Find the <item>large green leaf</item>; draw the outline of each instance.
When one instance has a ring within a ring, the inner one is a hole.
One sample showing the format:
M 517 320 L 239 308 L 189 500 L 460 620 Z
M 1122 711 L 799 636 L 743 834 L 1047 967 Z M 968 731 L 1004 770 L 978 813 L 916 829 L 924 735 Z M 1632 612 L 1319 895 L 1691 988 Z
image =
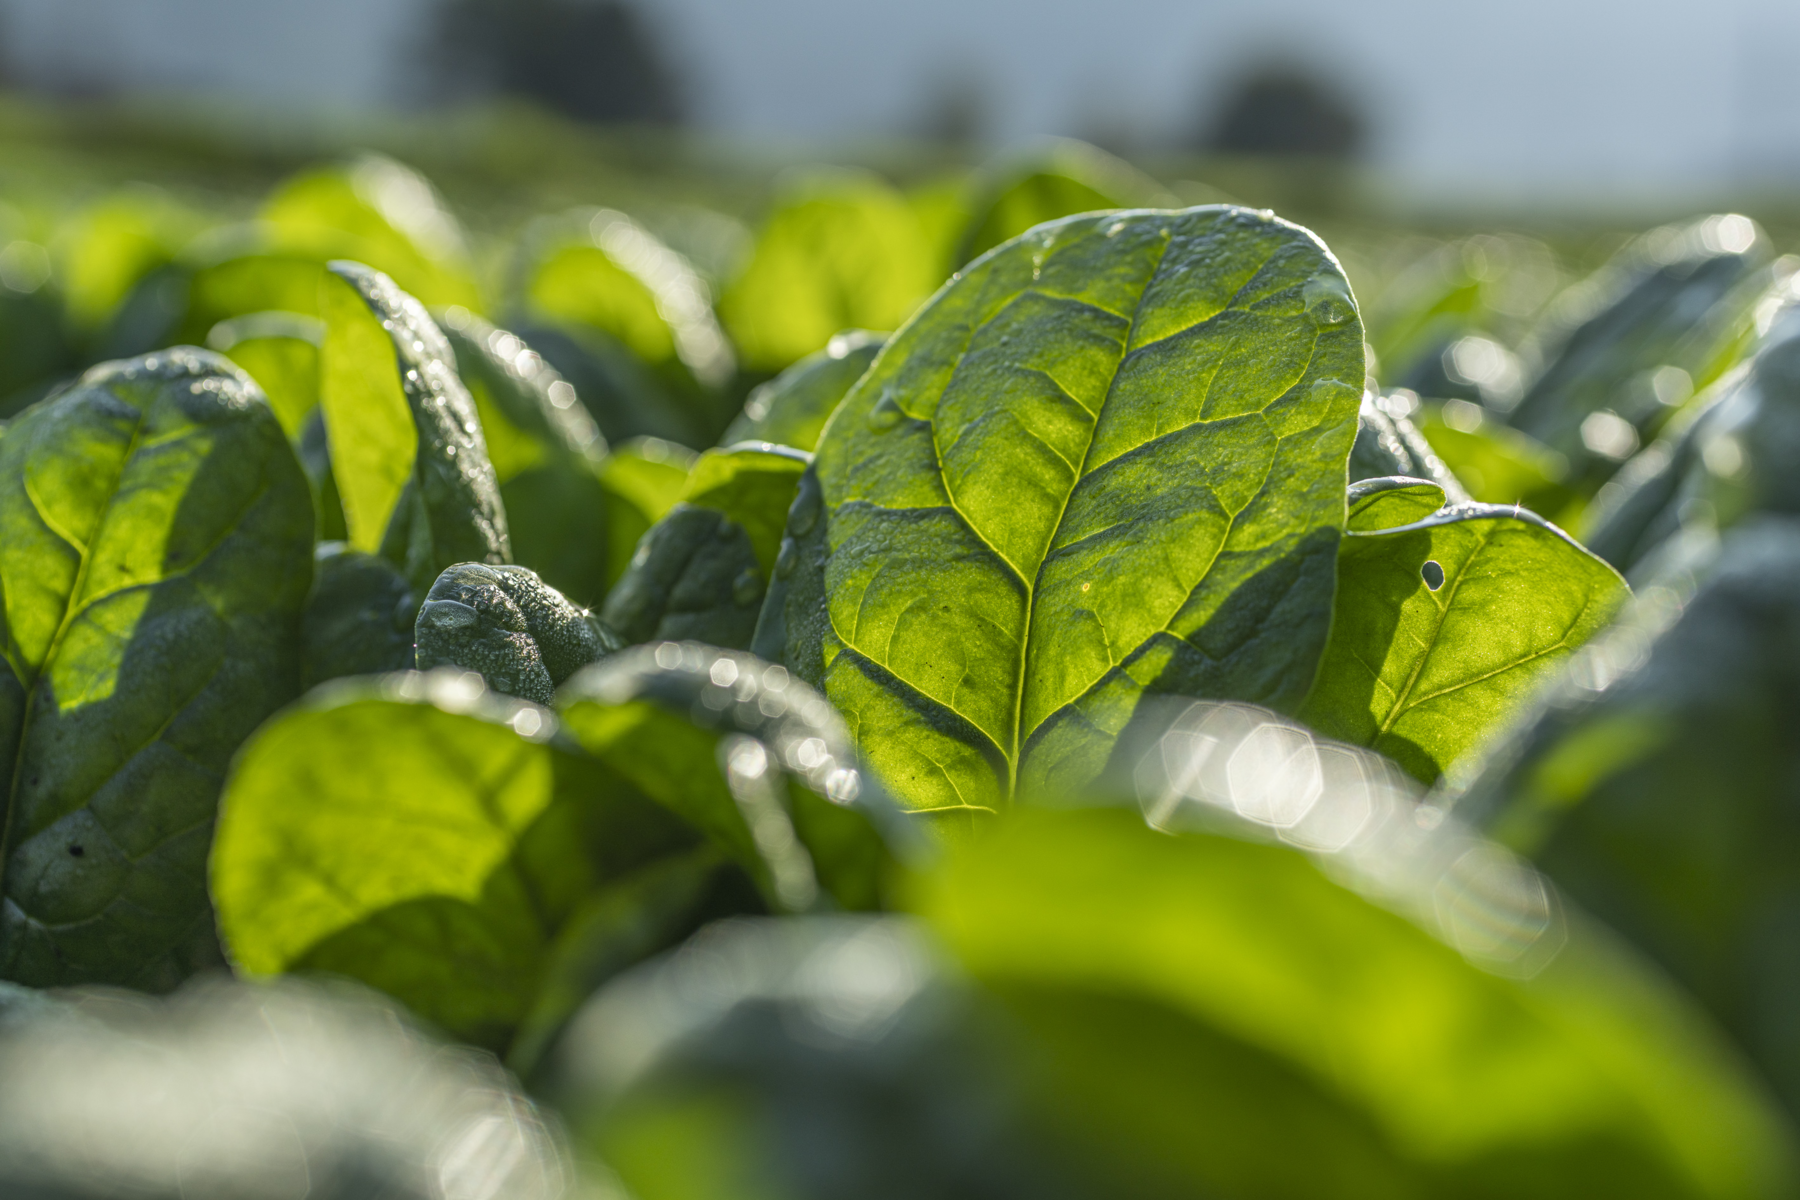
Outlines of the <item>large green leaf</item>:
M 0 443 L 0 578 L 5 604 L 5 673 L 0 679 L 0 742 L 8 756 L 0 914 L 0 976 L 40 985 L 101 981 L 164 990 L 217 953 L 203 873 L 222 774 L 242 738 L 298 691 L 300 613 L 311 576 L 312 508 L 306 482 L 273 413 L 247 376 L 218 355 L 184 348 L 91 370 L 78 385 L 11 426 Z
M 1565 914 L 1567 943 L 1528 980 L 1487 973 L 1415 925 L 1340 886 L 1295 850 L 1211 836 L 1165 837 L 1127 812 L 1022 813 L 925 882 L 916 905 L 975 978 L 992 988 L 1046 1056 L 1035 1085 L 1064 1135 L 1104 1144 L 1152 1194 L 1439 1196 L 1773 1196 L 1795 1180 L 1790 1131 L 1682 999 L 1628 960 L 1581 914 Z M 1485 939 L 1507 919 L 1508 883 L 1542 889 L 1531 872 L 1467 843 L 1430 871 L 1431 855 L 1386 860 L 1389 886 L 1407 872 L 1452 935 Z
M 1255 1199 L 1641 1196 L 1775 1198 L 1796 1179 L 1789 1130 L 1703 1019 L 1581 916 L 1554 911 L 1563 941 L 1528 980 L 1489 973 L 1413 922 L 1368 901 L 1290 848 L 1150 830 L 1132 811 L 1017 812 L 915 887 L 913 905 L 928 925 L 838 918 L 728 923 L 703 932 L 685 952 L 617 980 L 576 1017 L 559 1051 L 557 1096 L 584 1150 L 605 1160 L 643 1200 L 858 1196 L 1113 1197 L 1229 1196 Z M 1385 814 L 1397 853 L 1382 860 L 1410 891 L 1485 934 L 1506 918 L 1514 882 L 1550 899 L 1530 869 L 1469 838 L 1422 832 L 1407 804 Z
M 777 569 L 781 632 L 758 645 L 784 644 L 787 666 L 822 689 L 846 717 L 869 764 L 912 809 L 990 810 L 1005 807 L 1015 790 L 1053 776 L 1068 787 L 1096 775 L 1145 692 L 1240 698 L 1292 709 L 1309 688 L 1327 635 L 1346 474 L 1364 378 L 1360 322 L 1339 265 L 1311 233 L 1263 213 L 1214 207 L 1056 221 L 994 251 L 956 278 L 892 342 L 834 415 L 819 446 L 815 486 L 803 482 Z
M 900 325 L 942 279 L 918 219 L 898 191 L 872 174 L 838 171 L 815 174 L 796 182 L 780 197 L 759 234 L 751 262 L 721 297 L 719 312 L 747 367 L 775 372 L 825 347 L 836 333 L 849 328 L 892 329 Z
M 1533 513 L 1506 506 L 1463 504 L 1421 517 L 1411 495 L 1419 486 L 1383 490 L 1353 488 L 1349 531 L 1340 548 L 1331 634 L 1314 687 L 1299 715 L 1323 735 L 1380 751 L 1428 783 L 1507 722 L 1536 687 L 1609 620 L 1628 591 L 1614 569 Z
M 1646 950 L 1706 1004 L 1772 1080 L 1792 1111 L 1800 1113 L 1800 1022 L 1789 999 L 1800 957 L 1795 881 L 1800 880 L 1800 746 L 1792 730 L 1800 705 L 1800 657 L 1794 596 L 1800 593 L 1800 533 L 1790 521 L 1763 520 L 1728 534 L 1718 558 L 1705 569 L 1697 592 L 1674 577 L 1642 590 L 1613 629 L 1584 649 L 1513 740 L 1497 749 L 1478 774 L 1446 799 L 1458 812 L 1537 860 L 1562 888 Z
M 800 361 L 750 393 L 743 411 L 721 437 L 724 446 L 744 441 L 763 441 L 813 451 L 827 419 L 881 350 L 887 335 L 856 330 L 835 334 L 824 349 Z
M 957 251 L 956 266 L 964 263 L 1044 222 L 1076 214 L 1167 204 L 1170 199 L 1165 189 L 1127 163 L 1088 143 L 1059 137 L 992 165 L 982 174 L 972 206 L 974 210 Z
M 356 263 L 333 262 L 322 295 L 326 332 L 322 352 L 320 400 L 329 441 L 331 465 L 354 549 L 381 552 L 399 565 L 422 593 L 445 568 L 459 562 L 504 563 L 511 557 L 506 518 L 473 401 L 457 374 L 451 346 L 421 305 L 380 272 Z
M 743 443 L 728 449 L 709 451 L 696 460 L 681 501 L 644 536 L 628 570 L 608 595 L 601 617 L 630 643 L 690 639 L 733 649 L 748 648 L 755 633 L 768 582 L 775 572 L 785 521 L 809 455 L 766 443 Z
M 221 933 L 238 969 L 254 976 L 309 970 L 349 976 L 372 984 L 459 1037 L 500 1048 L 534 1004 L 558 932 L 595 890 L 695 841 L 693 833 L 598 763 L 556 745 L 557 717 L 538 707 L 489 695 L 470 675 L 408 673 L 321 689 L 261 729 L 239 756 L 224 796 L 210 873 Z

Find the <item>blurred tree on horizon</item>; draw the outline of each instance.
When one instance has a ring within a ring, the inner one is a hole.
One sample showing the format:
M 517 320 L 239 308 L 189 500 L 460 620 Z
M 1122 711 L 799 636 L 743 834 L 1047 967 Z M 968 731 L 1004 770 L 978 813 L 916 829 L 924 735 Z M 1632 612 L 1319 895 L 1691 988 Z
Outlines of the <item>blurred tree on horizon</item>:
M 427 97 L 441 101 L 466 101 L 497 94 L 534 100 L 569 117 L 591 122 L 678 125 L 688 116 L 685 89 L 649 22 L 627 0 L 434 0 L 420 66 Z
M 1367 121 L 1355 102 L 1316 69 L 1296 63 L 1273 61 L 1253 67 L 1224 89 L 1207 107 L 1208 116 L 1202 123 L 1197 148 L 1231 154 L 1280 157 L 1297 156 L 1344 160 L 1357 157 L 1367 141 Z

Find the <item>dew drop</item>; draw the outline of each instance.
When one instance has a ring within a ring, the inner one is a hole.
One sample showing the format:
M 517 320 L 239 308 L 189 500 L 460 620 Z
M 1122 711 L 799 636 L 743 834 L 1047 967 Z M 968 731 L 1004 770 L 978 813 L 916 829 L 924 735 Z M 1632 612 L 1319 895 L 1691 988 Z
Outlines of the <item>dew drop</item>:
M 869 426 L 874 431 L 881 432 L 891 429 L 899 423 L 904 414 L 890 389 L 884 392 L 878 401 L 867 415 L 866 419 Z
M 1311 278 L 1302 290 L 1306 313 L 1316 324 L 1329 327 L 1344 324 L 1354 316 L 1355 309 L 1344 280 L 1333 272 L 1322 272 Z
M 753 568 L 746 568 L 732 582 L 732 594 L 735 601 L 740 607 L 748 607 L 760 599 L 763 593 L 763 581 L 761 575 Z
M 792 573 L 798 562 L 799 552 L 796 540 L 792 536 L 783 538 L 774 570 L 777 579 L 787 579 Z
M 788 513 L 787 526 L 793 537 L 805 537 L 815 528 L 822 509 L 822 497 L 816 485 L 807 481 L 802 483 L 799 492 Z

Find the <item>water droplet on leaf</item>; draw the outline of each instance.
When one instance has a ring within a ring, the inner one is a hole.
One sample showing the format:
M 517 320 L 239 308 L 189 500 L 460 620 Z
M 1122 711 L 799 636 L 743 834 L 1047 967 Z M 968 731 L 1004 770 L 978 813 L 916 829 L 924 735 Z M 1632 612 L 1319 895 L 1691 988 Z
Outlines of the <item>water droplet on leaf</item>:
M 891 429 L 898 424 L 904 415 L 891 390 L 884 392 L 876 404 L 869 412 L 866 419 L 870 429 L 881 432 Z
M 774 570 L 777 579 L 786 579 L 791 575 L 798 562 L 799 552 L 796 540 L 790 536 L 784 538 L 781 544 Z
M 1321 272 L 1308 281 L 1303 290 L 1303 298 L 1307 315 L 1317 324 L 1328 327 L 1344 324 L 1356 314 L 1345 280 L 1334 272 Z
M 732 594 L 735 601 L 740 607 L 748 607 L 760 599 L 763 593 L 763 581 L 759 573 L 753 568 L 747 568 L 734 579 L 732 586 Z

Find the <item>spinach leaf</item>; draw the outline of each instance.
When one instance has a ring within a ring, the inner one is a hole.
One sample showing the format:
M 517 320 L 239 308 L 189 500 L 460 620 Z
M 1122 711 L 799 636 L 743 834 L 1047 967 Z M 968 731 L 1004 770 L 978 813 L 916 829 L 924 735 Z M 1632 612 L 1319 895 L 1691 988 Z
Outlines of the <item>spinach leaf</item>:
M 595 889 L 694 843 L 694 835 L 672 815 L 643 799 L 603 765 L 557 745 L 554 713 L 488 694 L 468 675 L 440 672 L 340 683 L 318 691 L 259 730 L 237 760 L 224 795 L 210 873 L 221 933 L 238 969 L 254 977 L 307 970 L 350 976 L 375 986 L 460 1038 L 501 1050 L 534 1003 L 558 932 Z
M 445 314 L 445 331 L 456 353 L 458 371 L 474 399 L 508 521 L 514 559 L 566 594 L 597 601 L 610 585 L 612 506 L 626 501 L 614 496 L 600 472 L 607 444 L 571 386 L 521 339 L 461 309 Z
M 321 265 L 335 258 L 364 262 L 392 277 L 406 292 L 433 306 L 479 303 L 463 232 L 429 181 L 410 168 L 380 155 L 364 154 L 347 163 L 305 170 L 283 182 L 269 195 L 258 215 L 258 230 L 273 248 L 291 255 L 302 255 Z
M 386 559 L 351 549 L 342 541 L 326 541 L 316 545 L 313 584 L 301 622 L 301 684 L 304 691 L 330 679 L 403 670 L 414 665 L 414 621 L 419 602 L 408 580 Z
M 5 598 L 4 674 L 0 676 L 0 734 L 8 778 L 0 864 L 0 977 L 43 986 L 99 981 L 163 991 L 217 956 L 203 868 L 222 776 L 240 741 L 299 688 L 300 615 L 311 576 L 312 511 L 307 485 L 277 420 L 249 377 L 215 353 L 181 348 L 142 359 L 96 366 L 73 388 L 12 424 L 0 444 L 0 588 Z
M 1105 210 L 1161 206 L 1172 200 L 1164 188 L 1129 164 L 1088 143 L 1057 137 L 988 166 L 975 186 L 974 213 L 964 233 L 954 265 L 959 266 L 1038 225 L 1062 217 Z
M 781 194 L 759 233 L 750 263 L 719 299 L 719 313 L 747 368 L 776 372 L 821 349 L 842 329 L 896 329 L 942 280 L 927 237 L 905 198 L 889 184 L 868 172 L 819 171 L 795 182 Z
M 492 690 L 543 704 L 550 703 L 556 686 L 582 667 L 623 646 L 617 635 L 601 621 L 573 605 L 527 568 L 466 563 L 449 568 L 437 579 L 418 612 L 415 634 L 417 665 L 421 671 L 447 665 L 479 672 Z
M 1352 490 L 1348 533 L 1340 547 L 1331 636 L 1300 718 L 1326 737 L 1374 748 L 1429 784 L 1506 723 L 1536 686 L 1609 621 L 1628 591 L 1617 573 L 1558 529 L 1526 510 L 1469 503 L 1420 516 L 1419 509 L 1442 496 L 1434 486 Z
M 1671 412 L 1652 383 L 1658 368 L 1673 367 L 1704 384 L 1723 347 L 1735 341 L 1742 318 L 1764 291 L 1767 281 L 1756 268 L 1770 256 L 1767 239 L 1749 218 L 1732 214 L 1707 217 L 1686 227 L 1655 230 L 1628 246 L 1596 277 L 1568 295 L 1540 338 L 1547 344 L 1546 364 L 1507 417 L 1508 423 L 1571 460 L 1570 484 L 1591 494 L 1641 439 L 1654 435 Z
M 1800 758 L 1791 728 L 1800 702 L 1800 641 L 1794 598 L 1800 586 L 1800 530 L 1789 520 L 1765 519 L 1730 533 L 1697 585 L 1672 576 L 1642 591 L 1615 626 L 1579 654 L 1514 739 L 1498 747 L 1479 771 L 1444 802 L 1541 864 L 1561 888 L 1640 946 L 1699 998 L 1769 1078 L 1792 1112 L 1800 1112 L 1800 1026 L 1787 999 L 1799 962 L 1794 881 L 1800 877 Z
M 219 323 L 207 333 L 207 347 L 225 354 L 257 381 L 290 439 L 298 441 L 309 416 L 317 407 L 319 388 L 319 348 L 324 336 L 323 324 L 315 317 L 276 311 L 250 314 Z
M 322 351 L 321 400 L 330 447 L 332 470 L 342 501 L 352 547 L 366 552 L 378 551 L 402 567 L 418 591 L 426 590 L 442 571 L 456 562 L 504 563 L 511 557 L 505 514 L 472 399 L 456 373 L 452 348 L 417 300 L 399 290 L 387 276 L 357 263 L 333 262 L 322 296 L 327 331 Z
M 784 661 L 843 711 L 870 766 L 911 809 L 993 811 L 1052 775 L 1069 788 L 1095 776 L 1144 693 L 1245 698 L 1292 709 L 1306 695 L 1328 632 L 1348 454 L 1354 437 L 1365 364 L 1357 311 L 1338 264 L 1306 230 L 1250 210 L 1217 207 L 1056 221 L 994 251 L 952 281 L 891 343 L 827 425 L 815 466 L 818 491 L 802 484 L 780 564 Z M 778 641 L 773 620 L 759 646 Z
M 622 653 L 578 675 L 558 695 L 564 725 L 584 749 L 704 833 L 748 872 L 775 912 L 837 907 L 864 910 L 880 906 L 896 859 L 917 862 L 916 836 L 879 786 L 860 771 L 841 721 L 821 696 L 774 664 L 696 643 L 663 642 Z
M 1294 849 L 1147 829 L 1135 812 L 1016 812 L 918 882 L 910 901 L 924 922 L 817 917 L 724 924 L 702 932 L 684 952 L 612 982 L 570 1023 L 551 1086 L 583 1150 L 607 1161 L 637 1196 L 735 1195 L 737 1179 L 801 1200 L 851 1194 L 870 1196 L 1591 1196 L 1619 1186 L 1654 1197 L 1775 1196 L 1796 1177 L 1785 1125 L 1679 995 L 1621 954 L 1591 922 L 1569 913 L 1562 948 L 1527 981 L 1485 971 L 1414 923 L 1338 884 Z M 1530 870 L 1464 838 L 1482 867 L 1420 880 L 1479 922 L 1481 871 L 1542 887 Z M 1396 811 L 1400 844 L 1431 839 Z
M 802 452 L 766 443 L 746 443 L 723 450 L 708 451 L 696 461 L 681 501 L 643 537 L 630 567 L 607 598 L 601 617 L 629 643 L 689 639 L 729 648 L 748 648 L 754 636 L 769 580 L 776 570 L 784 524 L 800 477 L 810 458 Z
M 711 444 L 729 417 L 718 389 L 732 377 L 735 367 L 732 350 L 712 311 L 710 288 L 686 259 L 621 212 L 588 208 L 534 223 L 522 241 L 513 289 L 522 332 L 571 379 L 609 439 L 653 434 L 700 446 Z M 564 336 L 542 338 L 549 326 Z
M 808 451 L 814 450 L 827 419 L 880 352 L 887 335 L 853 329 L 834 335 L 826 347 L 788 368 L 775 378 L 751 391 L 743 411 L 721 437 L 722 444 L 729 445 L 745 441 L 764 441 Z
M 1569 460 L 1468 401 L 1453 401 L 1424 407 L 1418 414 L 1417 427 L 1430 447 L 1468 489 L 1471 498 L 1487 503 L 1520 505 L 1572 529 L 1585 510 L 1586 499 L 1567 485 Z

